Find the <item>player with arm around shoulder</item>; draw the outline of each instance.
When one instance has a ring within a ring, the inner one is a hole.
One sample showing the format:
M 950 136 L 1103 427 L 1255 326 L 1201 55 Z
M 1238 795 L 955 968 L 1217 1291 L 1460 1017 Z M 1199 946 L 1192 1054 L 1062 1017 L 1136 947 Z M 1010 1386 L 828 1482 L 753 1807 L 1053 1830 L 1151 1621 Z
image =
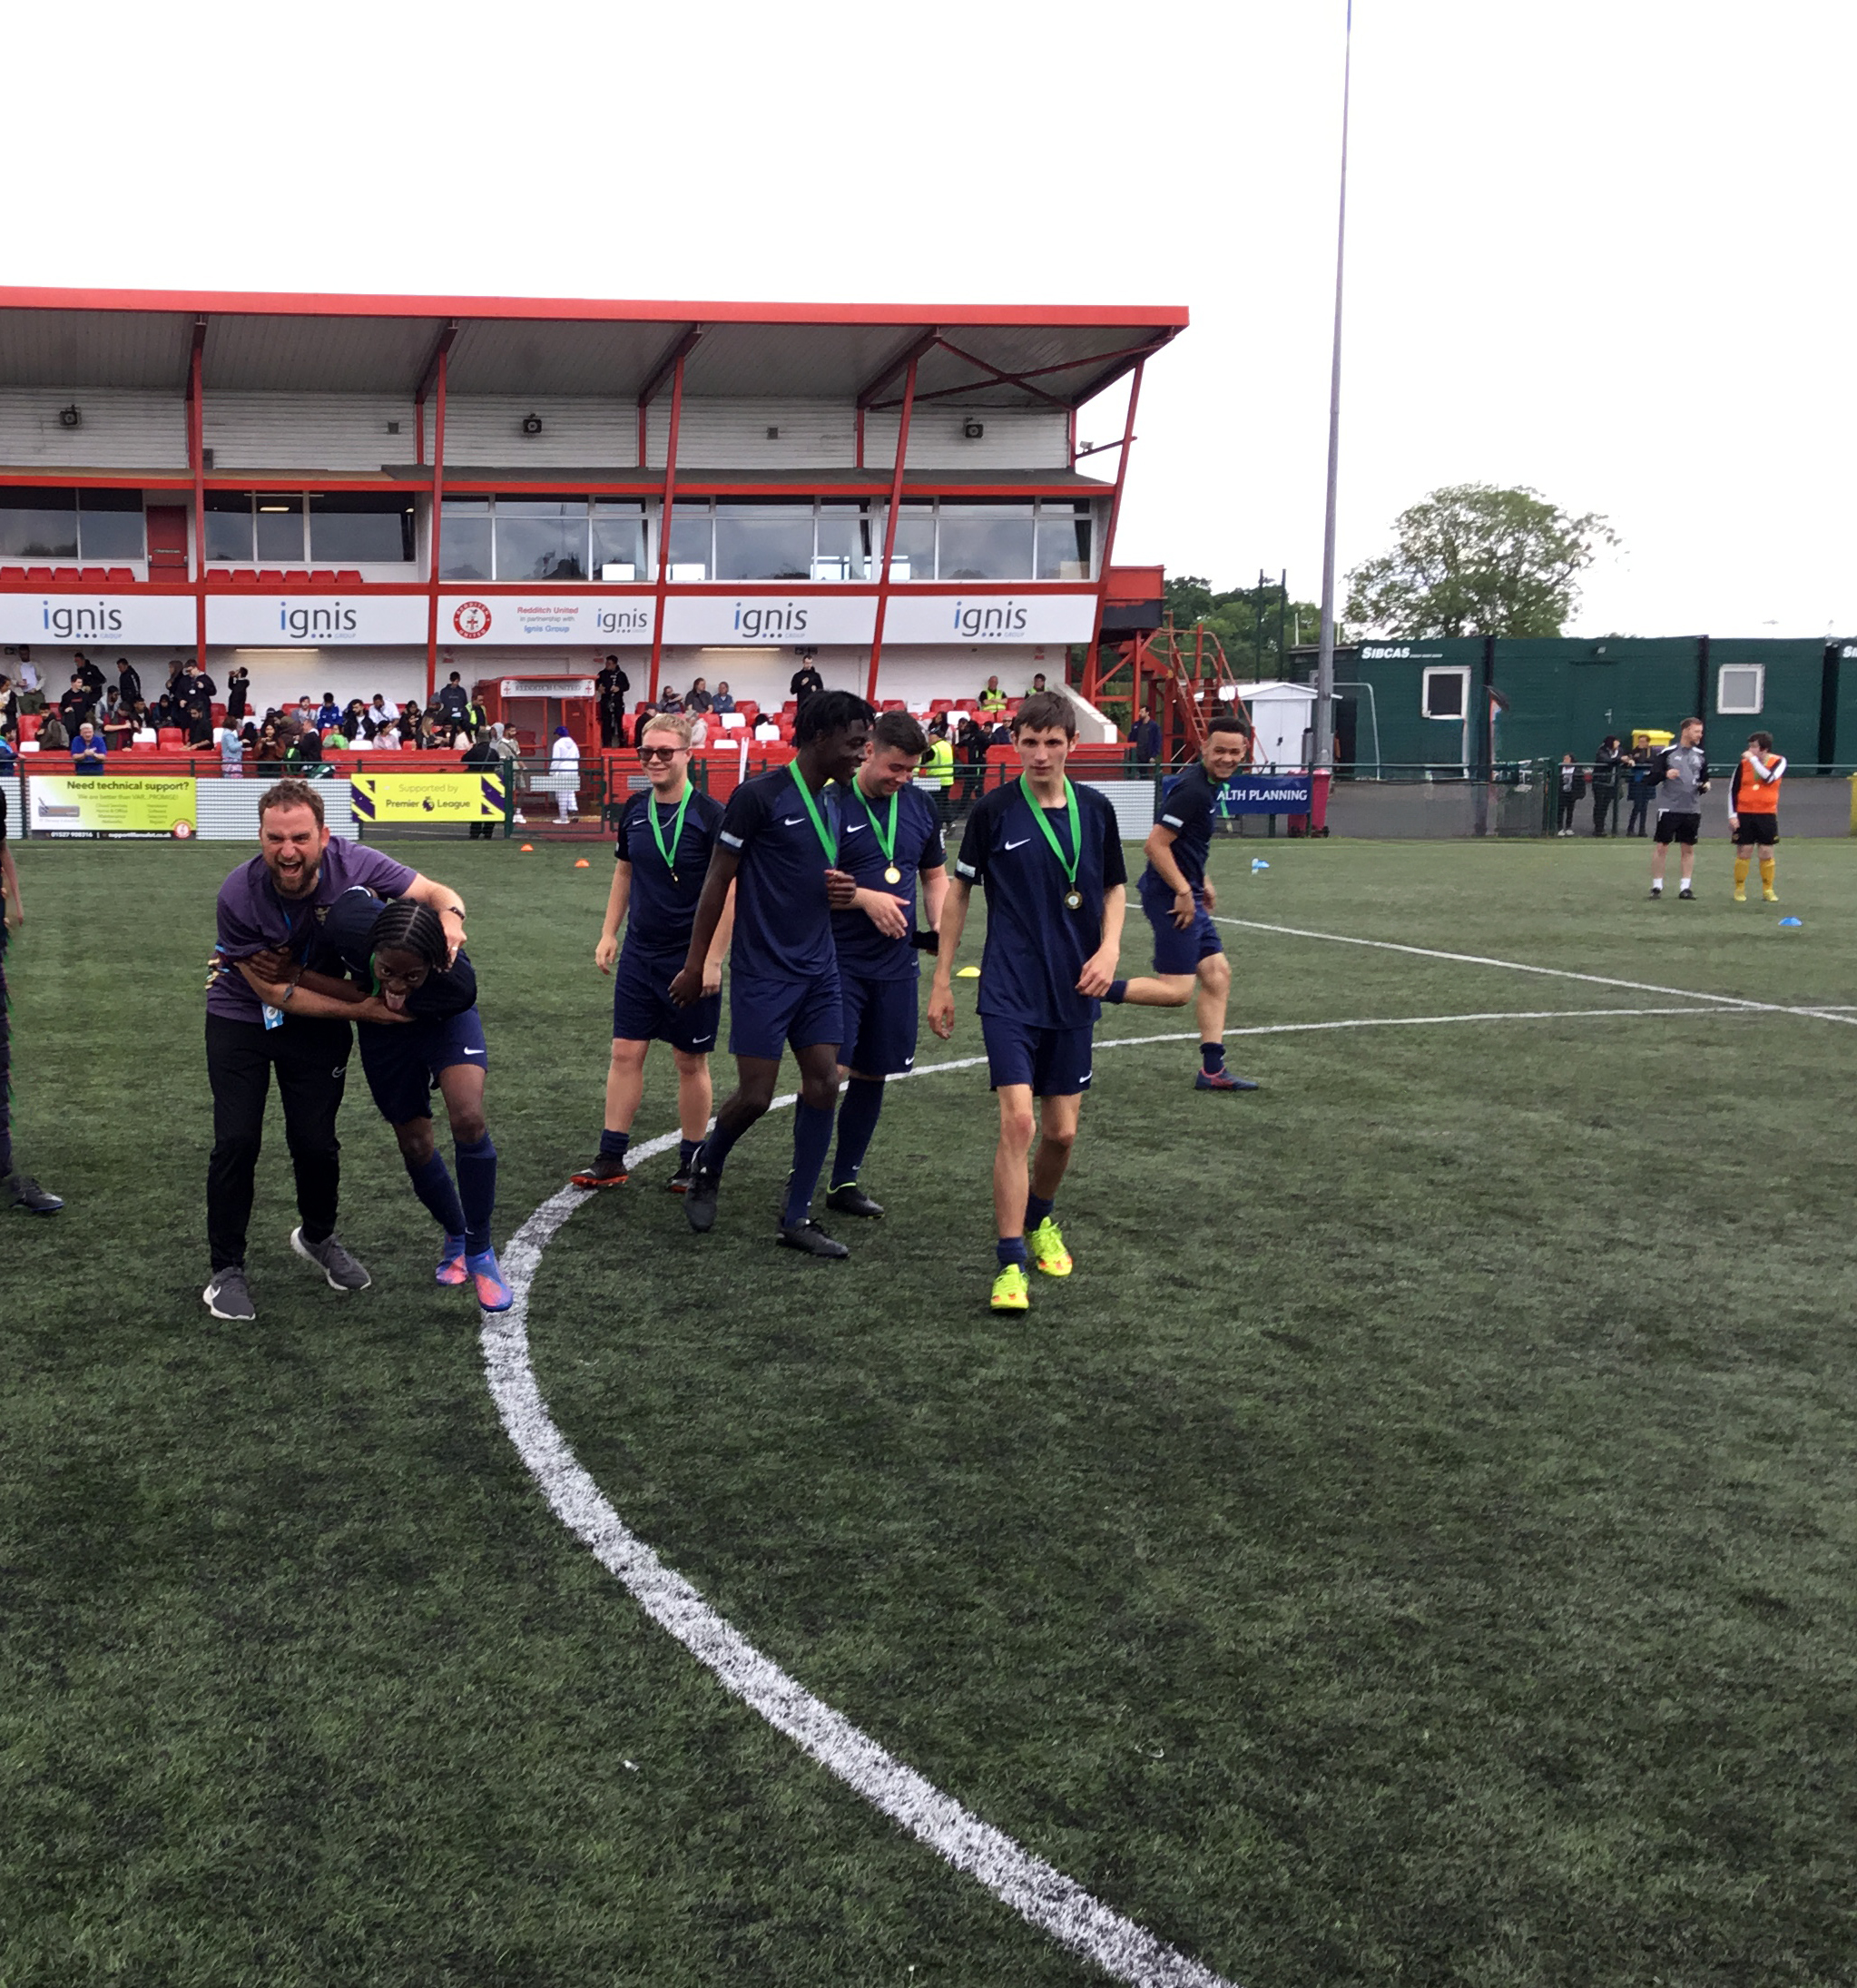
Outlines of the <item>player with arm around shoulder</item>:
M 1026 698 L 1011 723 L 1022 776 L 986 795 L 968 817 L 943 912 L 928 1020 L 938 1037 L 949 1038 L 955 1019 L 951 981 L 972 891 L 978 885 L 987 893 L 987 924 L 978 1005 L 992 1087 L 998 1099 L 999 1133 L 993 1174 L 997 1261 L 990 1303 L 995 1311 L 1023 1311 L 1028 1306 L 1028 1265 L 1052 1276 L 1067 1276 L 1074 1266 L 1052 1209 L 1077 1135 L 1082 1095 L 1091 1081 L 1094 1023 L 1115 979 L 1125 912 L 1125 866 L 1115 810 L 1096 788 L 1074 786 L 1064 771 L 1076 727 L 1075 705 L 1059 693 Z
M 1246 760 L 1251 734 L 1235 714 L 1223 713 L 1211 718 L 1201 758 L 1168 786 L 1144 849 L 1147 863 L 1136 885 L 1142 907 L 1153 931 L 1154 979 L 1127 981 L 1125 999 L 1141 1005 L 1181 1005 L 1194 999 L 1203 1065 L 1194 1080 L 1196 1089 L 1221 1092 L 1255 1091 L 1257 1083 L 1231 1074 L 1224 1065 L 1223 1038 L 1230 989 L 1230 967 L 1213 918 L 1217 897 L 1207 869 L 1218 792 Z
M 874 721 L 868 754 L 845 792 L 840 863 L 858 886 L 852 906 L 831 915 L 844 1008 L 839 1064 L 848 1080 L 840 1107 L 826 1206 L 834 1212 L 866 1218 L 880 1218 L 884 1208 L 859 1184 L 860 1172 L 881 1113 L 887 1078 L 911 1070 L 917 1048 L 919 936 L 914 921 L 919 883 L 932 944 L 948 885 L 938 802 L 913 783 L 928 749 L 928 736 L 917 720 L 903 712 L 887 712 Z
M 1744 901 L 1752 857 L 1758 855 L 1764 902 L 1778 902 L 1775 882 L 1778 799 L 1788 762 L 1774 752 L 1772 734 L 1763 730 L 1753 734 L 1734 774 L 1729 802 L 1729 826 L 1736 842 L 1734 901 Z
M 599 1149 L 594 1159 L 571 1177 L 576 1187 L 605 1189 L 625 1183 L 630 1132 L 642 1097 L 645 1058 L 653 1039 L 669 1043 L 677 1070 L 681 1143 L 678 1166 L 668 1185 L 673 1193 L 687 1190 L 691 1163 L 708 1127 L 712 1095 L 709 1060 L 720 1023 L 722 964 L 730 946 L 733 900 L 728 898 L 705 956 L 701 996 L 683 1008 L 671 999 L 670 985 L 683 964 L 724 811 L 711 796 L 695 789 L 689 777 L 692 723 L 684 714 L 653 714 L 645 722 L 637 749 L 649 787 L 625 802 L 616 831 L 614 878 L 594 961 L 602 972 L 614 972 L 613 1039 Z

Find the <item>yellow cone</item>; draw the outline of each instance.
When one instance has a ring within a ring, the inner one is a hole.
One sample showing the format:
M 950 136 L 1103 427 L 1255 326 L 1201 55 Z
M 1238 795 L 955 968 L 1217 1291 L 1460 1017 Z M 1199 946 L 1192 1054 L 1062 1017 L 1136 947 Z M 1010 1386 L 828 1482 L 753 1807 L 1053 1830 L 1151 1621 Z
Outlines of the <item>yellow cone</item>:
M 968 979 L 980 977 L 980 968 L 972 965 L 957 969 L 954 978 Z

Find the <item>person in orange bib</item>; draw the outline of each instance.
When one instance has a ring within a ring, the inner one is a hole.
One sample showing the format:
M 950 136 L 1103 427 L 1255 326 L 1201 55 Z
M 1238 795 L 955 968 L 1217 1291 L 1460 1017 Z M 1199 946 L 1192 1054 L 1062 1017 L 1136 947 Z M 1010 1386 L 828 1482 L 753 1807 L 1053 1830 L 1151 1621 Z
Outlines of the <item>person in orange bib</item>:
M 1757 851 L 1764 902 L 1778 902 L 1774 883 L 1778 797 L 1788 762 L 1774 752 L 1772 735 L 1763 731 L 1753 734 L 1734 773 L 1729 801 L 1729 826 L 1736 842 L 1734 901 L 1746 901 L 1746 885 L 1753 854 Z

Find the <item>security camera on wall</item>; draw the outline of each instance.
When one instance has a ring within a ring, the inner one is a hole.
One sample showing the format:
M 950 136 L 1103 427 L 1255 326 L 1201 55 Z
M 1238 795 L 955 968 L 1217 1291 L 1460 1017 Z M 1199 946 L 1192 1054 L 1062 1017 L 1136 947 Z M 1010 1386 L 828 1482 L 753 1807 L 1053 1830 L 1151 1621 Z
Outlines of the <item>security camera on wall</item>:
M 532 413 L 525 418 L 521 425 L 523 434 L 530 436 L 535 436 L 542 432 L 543 423 L 539 417 Z
M 964 439 L 978 440 L 984 437 L 985 429 L 984 423 L 978 419 L 969 418 L 964 421 L 961 431 Z

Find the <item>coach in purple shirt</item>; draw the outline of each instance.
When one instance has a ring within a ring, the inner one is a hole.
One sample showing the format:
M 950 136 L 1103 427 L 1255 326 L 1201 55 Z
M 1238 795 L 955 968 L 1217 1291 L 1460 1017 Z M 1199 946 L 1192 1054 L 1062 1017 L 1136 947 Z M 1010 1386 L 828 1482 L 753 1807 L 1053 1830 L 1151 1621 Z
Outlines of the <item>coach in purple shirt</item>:
M 330 839 L 320 794 L 308 782 L 288 778 L 267 790 L 259 802 L 260 853 L 228 877 L 218 894 L 216 946 L 206 1000 L 207 1064 L 214 1107 L 214 1143 L 208 1173 L 207 1213 L 212 1275 L 202 1297 L 214 1316 L 241 1322 L 256 1317 L 243 1264 L 265 1111 L 273 1071 L 280 1096 L 301 1220 L 290 1237 L 292 1249 L 317 1265 L 331 1287 L 346 1292 L 368 1288 L 369 1274 L 334 1236 L 340 1176 L 336 1125 L 352 1041 L 351 1020 L 395 1023 L 402 1019 L 377 999 L 352 1004 L 298 986 L 305 952 L 323 912 L 345 890 L 362 885 L 385 897 L 411 896 L 438 910 L 454 952 L 464 941 L 464 907 L 457 893 L 368 846 Z

